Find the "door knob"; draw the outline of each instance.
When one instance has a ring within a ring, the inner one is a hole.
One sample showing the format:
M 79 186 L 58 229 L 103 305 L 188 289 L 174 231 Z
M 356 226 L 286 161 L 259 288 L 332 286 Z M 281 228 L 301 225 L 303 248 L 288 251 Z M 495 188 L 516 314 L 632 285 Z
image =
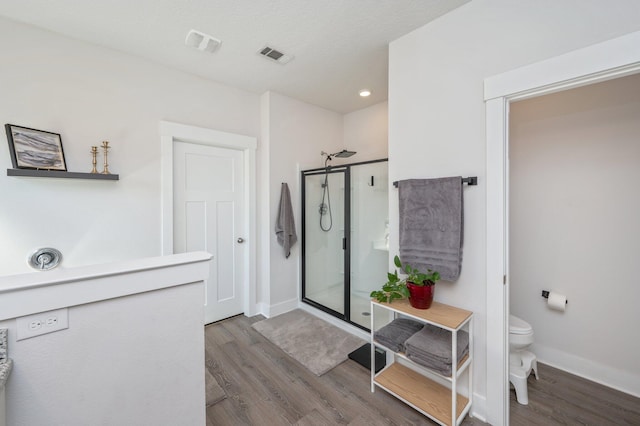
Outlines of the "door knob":
M 244 241 L 245 240 L 241 237 L 240 236 L 237 240 L 238 243 L 243 243 Z

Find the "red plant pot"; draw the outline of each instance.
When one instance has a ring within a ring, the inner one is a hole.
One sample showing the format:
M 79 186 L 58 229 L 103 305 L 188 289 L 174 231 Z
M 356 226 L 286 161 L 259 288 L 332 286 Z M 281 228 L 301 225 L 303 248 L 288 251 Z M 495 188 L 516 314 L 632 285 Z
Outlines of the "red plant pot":
M 407 287 L 410 294 L 409 299 L 411 306 L 417 309 L 428 309 L 431 305 L 433 300 L 435 285 L 425 285 L 419 286 L 414 284 L 410 282 L 407 282 Z

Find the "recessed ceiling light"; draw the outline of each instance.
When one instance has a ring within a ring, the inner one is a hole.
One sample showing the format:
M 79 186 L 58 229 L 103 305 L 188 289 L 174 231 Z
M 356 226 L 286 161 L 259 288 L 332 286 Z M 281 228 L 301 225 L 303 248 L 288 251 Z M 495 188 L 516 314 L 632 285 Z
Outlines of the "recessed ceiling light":
M 361 97 L 367 97 L 371 95 L 371 91 L 367 89 L 364 89 L 360 91 L 359 94 Z

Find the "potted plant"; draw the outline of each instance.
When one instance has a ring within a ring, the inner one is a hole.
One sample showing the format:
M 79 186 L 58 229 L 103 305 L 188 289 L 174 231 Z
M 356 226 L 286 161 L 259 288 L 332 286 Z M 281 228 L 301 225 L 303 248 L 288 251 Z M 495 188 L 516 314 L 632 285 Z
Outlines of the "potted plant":
M 428 309 L 432 304 L 435 284 L 440 278 L 440 274 L 428 268 L 426 273 L 420 271 L 407 264 L 403 265 L 397 255 L 394 258 L 394 264 L 402 271 L 407 274 L 406 278 L 400 280 L 397 269 L 392 273 L 388 273 L 388 281 L 383 286 L 381 290 L 371 292 L 370 297 L 376 298 L 378 301 L 391 303 L 393 300 L 408 297 L 411 305 L 415 308 L 420 309 Z

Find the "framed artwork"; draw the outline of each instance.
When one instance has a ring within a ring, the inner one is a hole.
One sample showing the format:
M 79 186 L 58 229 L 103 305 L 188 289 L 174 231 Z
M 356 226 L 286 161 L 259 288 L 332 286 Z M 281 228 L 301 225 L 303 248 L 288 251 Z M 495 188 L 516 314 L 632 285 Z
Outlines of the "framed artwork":
M 21 169 L 33 169 L 66 171 L 66 166 L 60 134 L 8 124 L 5 127 L 11 155 L 13 167 Z

